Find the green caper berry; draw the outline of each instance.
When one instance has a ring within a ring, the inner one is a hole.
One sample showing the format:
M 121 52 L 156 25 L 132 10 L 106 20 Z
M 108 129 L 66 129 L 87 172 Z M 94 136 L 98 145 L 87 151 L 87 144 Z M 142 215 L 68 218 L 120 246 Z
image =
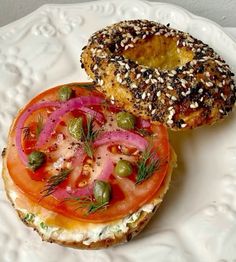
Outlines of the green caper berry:
M 110 199 L 111 195 L 111 187 L 109 183 L 101 180 L 96 180 L 94 185 L 94 189 L 93 191 L 96 202 L 100 204 L 108 203 Z
M 69 132 L 71 136 L 78 140 L 81 140 L 83 133 L 83 127 L 82 123 L 83 121 L 81 117 L 77 118 L 74 118 L 69 121 L 68 128 Z
M 61 101 L 65 101 L 69 100 L 72 96 L 72 91 L 73 93 L 72 89 L 66 86 L 62 86 L 59 90 L 59 98 Z
M 129 161 L 123 160 L 119 160 L 115 167 L 114 172 L 115 170 L 115 174 L 121 177 L 125 177 L 131 175 L 133 170 L 132 171 L 132 166 Z
M 121 129 L 131 130 L 129 129 L 134 129 L 135 123 L 135 117 L 131 114 L 127 112 L 119 112 L 116 117 L 118 127 L 123 128 Z
M 32 153 L 28 155 L 28 164 L 29 168 L 30 168 L 34 171 L 36 170 L 43 165 L 46 160 L 46 154 L 40 151 L 33 151 Z

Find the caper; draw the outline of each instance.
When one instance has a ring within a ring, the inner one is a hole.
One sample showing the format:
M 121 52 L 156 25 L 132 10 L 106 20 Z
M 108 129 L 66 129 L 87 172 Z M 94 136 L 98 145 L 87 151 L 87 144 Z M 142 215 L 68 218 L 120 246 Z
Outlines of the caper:
M 109 202 L 111 195 L 111 187 L 109 183 L 101 180 L 96 180 L 94 185 L 94 189 L 93 191 L 95 199 L 97 203 L 102 204 Z
M 81 140 L 83 133 L 83 127 L 82 123 L 83 121 L 81 117 L 77 118 L 74 118 L 69 121 L 68 128 L 69 132 L 71 136 L 78 140 Z
M 132 166 L 129 161 L 123 160 L 119 160 L 115 167 L 114 172 L 115 170 L 115 174 L 121 177 L 125 177 L 131 175 L 132 173 Z
M 36 170 L 43 165 L 46 160 L 46 154 L 40 151 L 34 151 L 28 155 L 28 166 L 34 171 Z
M 127 112 L 119 112 L 116 116 L 117 125 L 123 129 L 130 130 L 130 129 L 134 129 L 135 121 L 135 117 L 131 114 Z
M 70 99 L 72 97 L 72 93 L 73 93 L 72 89 L 66 86 L 62 86 L 59 90 L 59 99 L 62 101 L 66 101 Z

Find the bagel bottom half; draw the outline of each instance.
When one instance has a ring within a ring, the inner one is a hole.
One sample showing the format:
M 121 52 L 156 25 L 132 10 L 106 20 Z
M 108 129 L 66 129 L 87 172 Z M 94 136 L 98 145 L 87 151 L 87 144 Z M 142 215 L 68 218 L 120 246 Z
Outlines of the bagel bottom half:
M 21 220 L 28 226 L 34 228 L 39 234 L 44 241 L 55 243 L 65 246 L 82 249 L 99 249 L 123 243 L 129 241 L 141 231 L 152 217 L 162 201 L 164 196 L 168 189 L 170 184 L 172 171 L 176 163 L 176 155 L 172 149 L 171 157 L 171 161 L 167 175 L 156 195 L 151 201 L 143 206 L 136 212 L 118 220 L 105 223 L 89 223 L 77 221 L 48 210 L 44 208 L 37 203 L 32 202 L 14 183 L 6 167 L 6 159 L 3 155 L 3 170 L 2 174 L 5 186 L 6 193 L 13 206 L 17 212 Z

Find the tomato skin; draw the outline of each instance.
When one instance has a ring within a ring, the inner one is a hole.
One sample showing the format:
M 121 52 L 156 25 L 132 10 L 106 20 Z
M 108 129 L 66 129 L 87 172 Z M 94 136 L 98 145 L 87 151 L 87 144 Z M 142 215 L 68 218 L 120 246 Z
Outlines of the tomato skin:
M 37 181 L 44 181 L 46 179 L 47 175 L 47 173 L 44 166 L 41 167 L 35 171 L 33 172 L 32 170 L 28 169 L 27 172 L 28 170 L 28 175 L 30 176 L 32 180 Z
M 125 198 L 125 196 L 119 185 L 115 183 L 113 183 L 111 184 L 112 190 L 112 199 L 110 204 L 114 204 L 118 201 L 124 200 Z
M 42 198 L 41 193 L 45 187 L 46 179 L 48 175 L 45 166 L 42 167 L 34 173 L 32 172 L 20 162 L 16 148 L 14 147 L 15 129 L 18 117 L 29 107 L 33 104 L 45 100 L 57 101 L 57 92 L 60 87 L 55 87 L 40 94 L 29 102 L 24 109 L 20 112 L 12 126 L 10 133 L 7 151 L 7 167 L 10 175 L 15 183 L 31 200 L 48 209 L 77 220 L 84 221 L 89 221 L 95 223 L 107 222 L 121 218 L 132 212 L 136 211 L 155 196 L 169 170 L 170 160 L 170 148 L 167 130 L 162 124 L 153 125 L 148 129 L 157 134 L 157 135 L 153 141 L 153 143 L 158 155 L 162 161 L 159 170 L 148 179 L 139 185 L 135 185 L 135 173 L 128 178 L 117 179 L 112 176 L 110 181 L 112 186 L 112 199 L 109 205 L 106 209 L 95 212 L 85 216 L 84 211 L 79 209 L 75 210 L 73 206 L 55 199 L 53 196 Z M 76 96 L 97 95 L 95 96 L 104 97 L 100 92 L 88 90 L 80 88 L 77 84 L 71 84 Z M 33 151 L 37 140 L 35 139 L 24 140 L 23 147 L 26 153 L 27 154 Z M 48 152 L 52 152 L 56 151 L 52 144 L 47 147 Z M 60 187 L 66 187 L 67 182 L 66 180 L 60 184 Z M 66 122 L 60 121 L 61 128 L 66 127 Z M 112 111 L 119 112 L 119 109 L 112 105 Z M 96 107 L 101 113 L 102 107 Z M 129 198 L 131 194 L 133 198 Z M 78 114 L 82 113 L 76 112 Z

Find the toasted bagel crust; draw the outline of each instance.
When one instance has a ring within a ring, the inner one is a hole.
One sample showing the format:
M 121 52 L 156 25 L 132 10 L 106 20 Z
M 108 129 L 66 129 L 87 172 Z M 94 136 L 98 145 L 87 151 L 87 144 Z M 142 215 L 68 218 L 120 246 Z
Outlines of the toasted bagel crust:
M 133 20 L 129 21 L 123 21 L 107 27 L 93 34 L 84 48 L 81 57 L 82 66 L 91 78 L 98 83 L 98 89 L 125 109 L 138 116 L 163 123 L 173 130 L 192 128 L 206 124 L 211 124 L 227 115 L 232 109 L 236 99 L 234 82 L 232 78 L 233 74 L 225 62 L 212 48 L 188 34 L 151 21 L 143 20 Z M 163 57 L 159 56 L 158 52 L 163 54 Z M 154 49 L 159 48 L 157 53 Z M 160 63 L 159 59 L 164 61 Z
M 31 227 L 38 232 L 42 239 L 42 240 L 53 243 L 56 243 L 64 246 L 81 249 L 98 249 L 105 248 L 119 244 L 129 241 L 140 232 L 144 228 L 156 211 L 169 187 L 171 176 L 172 170 L 175 165 L 176 161 L 176 155 L 172 151 L 172 159 L 169 171 L 164 181 L 155 198 L 150 203 L 155 203 L 152 212 L 141 211 L 140 215 L 137 220 L 133 222 L 128 224 L 128 231 L 126 232 L 118 231 L 113 238 L 107 238 L 96 241 L 89 244 L 85 244 L 83 240 L 81 241 L 77 241 L 68 239 L 66 240 L 61 240 L 58 234 L 53 234 L 49 236 L 46 232 L 44 233 L 41 228 L 39 224 L 35 223 L 35 221 L 27 221 L 25 218 L 27 213 L 29 213 L 33 210 L 37 210 L 35 216 L 43 221 L 46 216 L 42 214 L 48 213 L 46 209 L 33 202 L 26 197 L 17 187 L 12 180 L 8 172 L 6 165 L 6 160 L 3 155 L 3 169 L 2 174 L 4 182 L 7 197 L 10 201 L 17 212 L 20 218 L 27 226 Z M 58 216 L 55 212 L 50 211 L 50 216 Z M 57 226 L 59 234 L 61 230 L 68 230 Z M 78 227 L 81 227 L 81 223 L 70 220 L 74 223 L 78 223 Z M 20 204 L 18 203 L 17 199 L 21 199 Z M 17 195 L 17 198 L 14 199 L 13 195 Z M 76 229 L 77 225 L 73 227 Z

